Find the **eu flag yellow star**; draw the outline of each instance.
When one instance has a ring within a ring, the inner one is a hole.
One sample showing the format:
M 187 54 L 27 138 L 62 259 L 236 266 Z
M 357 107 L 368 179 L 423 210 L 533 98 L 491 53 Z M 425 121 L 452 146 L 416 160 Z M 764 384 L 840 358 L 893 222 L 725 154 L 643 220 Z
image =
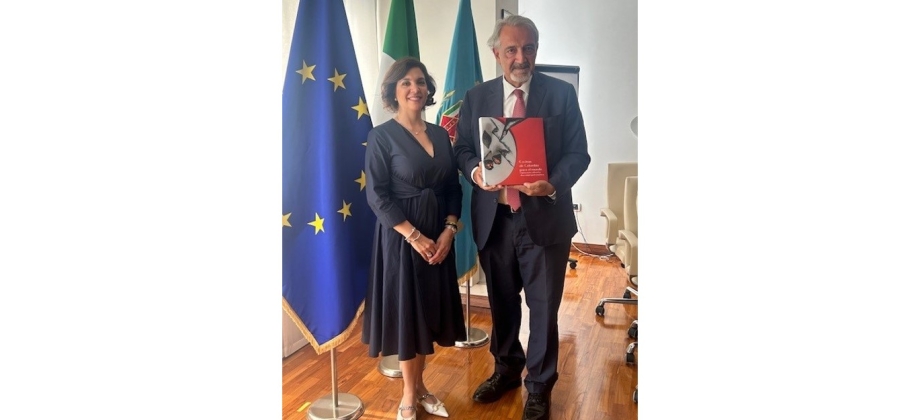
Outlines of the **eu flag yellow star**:
M 361 185 L 359 191 L 361 191 L 365 188 L 366 184 L 366 180 L 365 173 L 362 169 L 360 178 L 353 180 Z
M 292 226 L 289 221 L 289 219 L 292 213 L 288 213 L 283 215 L 282 222 L 283 226 L 292 227 Z
M 335 70 L 335 74 L 333 77 L 326 79 L 330 81 L 334 84 L 334 92 L 338 87 L 342 87 L 344 90 L 345 86 L 343 80 L 346 75 L 347 74 L 339 74 L 336 68 Z
M 342 209 L 338 210 L 337 212 L 341 214 L 343 214 L 343 221 L 347 219 L 348 216 L 351 216 L 350 208 L 351 204 L 346 203 L 343 199 L 343 205 Z
M 366 104 L 363 100 L 363 98 L 359 97 L 359 101 L 357 105 L 351 108 L 357 111 L 358 115 L 357 114 L 357 119 L 360 119 L 362 115 L 368 115 L 369 119 L 370 118 L 369 116 L 368 109 Z
M 305 62 L 302 59 L 302 68 L 295 72 L 302 75 L 302 84 L 308 79 L 316 81 L 312 73 L 316 65 L 311 66 L 307 66 Z
M 324 219 L 320 218 L 316 212 L 315 215 L 315 220 L 312 222 L 307 223 L 312 226 L 314 226 L 315 230 L 315 234 L 317 234 L 321 231 L 325 232 L 324 231 L 324 229 L 323 225 Z

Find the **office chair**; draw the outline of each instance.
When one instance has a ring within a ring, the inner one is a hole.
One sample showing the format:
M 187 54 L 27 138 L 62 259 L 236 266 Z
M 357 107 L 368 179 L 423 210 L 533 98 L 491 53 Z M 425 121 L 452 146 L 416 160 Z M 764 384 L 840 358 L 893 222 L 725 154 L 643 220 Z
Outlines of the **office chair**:
M 638 304 L 638 298 L 632 298 L 638 295 L 638 238 L 637 205 L 638 176 L 629 176 L 624 179 L 622 220 L 623 228 L 619 230 L 614 251 L 617 256 L 621 258 L 621 266 L 625 269 L 630 285 L 627 285 L 623 298 L 602 298 L 595 309 L 598 316 L 604 316 L 604 307 L 605 303 Z
M 602 298 L 596 308 L 596 315 L 603 317 L 605 312 L 604 304 L 613 303 L 638 305 L 638 290 L 632 286 L 638 287 L 638 234 L 637 211 L 638 176 L 627 176 L 624 181 L 623 214 L 622 212 L 623 229 L 619 230 L 616 243 L 618 246 L 615 251 L 618 257 L 622 256 L 621 264 L 625 269 L 630 285 L 626 285 L 626 290 L 622 298 Z M 638 344 L 638 320 L 634 320 L 627 331 L 628 336 L 637 340 L 627 346 L 626 355 L 626 362 L 630 364 L 635 362 L 635 350 Z
M 618 233 L 616 244 L 615 255 L 621 260 L 621 265 L 627 272 L 628 280 L 633 286 L 638 287 L 638 241 L 637 204 L 638 176 L 630 176 L 625 178 L 624 185 L 623 228 Z M 625 299 L 630 297 L 630 289 L 629 287 L 624 295 Z M 634 288 L 631 292 L 636 293 Z
M 615 253 L 617 249 L 623 246 L 623 241 L 619 239 L 619 231 L 624 229 L 623 215 L 625 178 L 629 176 L 638 176 L 638 166 L 637 162 L 610 162 L 607 166 L 606 192 L 607 206 L 600 210 L 600 216 L 606 219 L 606 224 L 605 243 L 610 252 Z M 623 262 L 623 257 L 619 259 Z

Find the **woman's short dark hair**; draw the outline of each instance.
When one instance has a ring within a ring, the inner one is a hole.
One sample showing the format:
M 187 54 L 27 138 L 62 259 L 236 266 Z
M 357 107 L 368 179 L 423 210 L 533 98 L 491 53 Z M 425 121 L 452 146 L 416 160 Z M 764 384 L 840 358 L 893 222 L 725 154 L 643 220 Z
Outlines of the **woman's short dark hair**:
M 419 68 L 422 72 L 425 78 L 428 91 L 428 96 L 424 106 L 435 105 L 434 97 L 436 90 L 436 85 L 431 75 L 429 74 L 425 65 L 417 59 L 412 57 L 405 57 L 398 60 L 390 66 L 386 73 L 381 87 L 382 91 L 382 98 L 385 109 L 395 113 L 399 106 L 396 97 L 396 84 L 400 80 L 413 68 Z

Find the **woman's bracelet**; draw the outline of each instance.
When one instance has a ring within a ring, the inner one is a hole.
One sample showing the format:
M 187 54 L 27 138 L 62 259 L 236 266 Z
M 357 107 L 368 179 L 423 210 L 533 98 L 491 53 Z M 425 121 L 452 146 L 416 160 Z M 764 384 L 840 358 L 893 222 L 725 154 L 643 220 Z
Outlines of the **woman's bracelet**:
M 413 228 L 410 232 L 405 238 L 406 242 L 411 243 L 417 240 L 421 236 L 421 232 L 419 230 L 418 232 L 416 228 Z M 413 233 L 417 233 L 414 238 L 411 238 L 411 237 Z
M 456 222 L 453 222 L 449 221 L 445 223 L 445 227 L 449 229 L 454 233 L 457 233 L 458 231 L 458 226 Z

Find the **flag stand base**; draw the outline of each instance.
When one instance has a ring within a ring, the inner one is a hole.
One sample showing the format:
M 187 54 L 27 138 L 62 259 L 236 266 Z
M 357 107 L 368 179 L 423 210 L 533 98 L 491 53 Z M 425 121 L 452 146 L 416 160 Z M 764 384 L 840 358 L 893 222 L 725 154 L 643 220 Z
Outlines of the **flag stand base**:
M 463 348 L 469 348 L 480 347 L 484 345 L 488 342 L 489 338 L 488 334 L 482 330 L 477 328 L 468 328 L 467 333 L 468 341 L 459 341 L 455 342 L 455 346 Z
M 332 386 L 332 394 L 321 398 L 310 405 L 307 415 L 307 418 L 311 420 L 351 420 L 359 418 L 364 412 L 364 407 L 363 403 L 357 396 L 350 394 L 338 392 L 337 379 L 336 353 L 335 348 L 329 351 L 331 360 Z
M 456 341 L 455 346 L 462 348 L 471 348 L 480 347 L 484 345 L 489 341 L 489 335 L 482 330 L 477 328 L 471 327 L 470 304 L 471 288 L 472 278 L 466 280 L 466 302 L 465 306 L 466 316 L 466 323 L 467 341 Z
M 351 420 L 359 418 L 364 412 L 364 406 L 361 400 L 357 397 L 351 394 L 344 393 L 338 393 L 338 406 L 334 405 L 332 396 L 326 396 L 321 398 L 310 405 L 307 418 L 311 420 L 326 420 L 330 419 L 343 420 Z
M 390 377 L 398 378 L 402 377 L 397 355 L 383 356 L 378 364 L 378 370 L 382 375 Z
M 378 364 L 378 370 L 382 375 L 395 378 L 401 378 L 402 374 L 399 366 L 398 355 L 391 355 L 380 358 L 382 359 Z M 422 369 L 424 370 L 427 366 L 427 360 Z

